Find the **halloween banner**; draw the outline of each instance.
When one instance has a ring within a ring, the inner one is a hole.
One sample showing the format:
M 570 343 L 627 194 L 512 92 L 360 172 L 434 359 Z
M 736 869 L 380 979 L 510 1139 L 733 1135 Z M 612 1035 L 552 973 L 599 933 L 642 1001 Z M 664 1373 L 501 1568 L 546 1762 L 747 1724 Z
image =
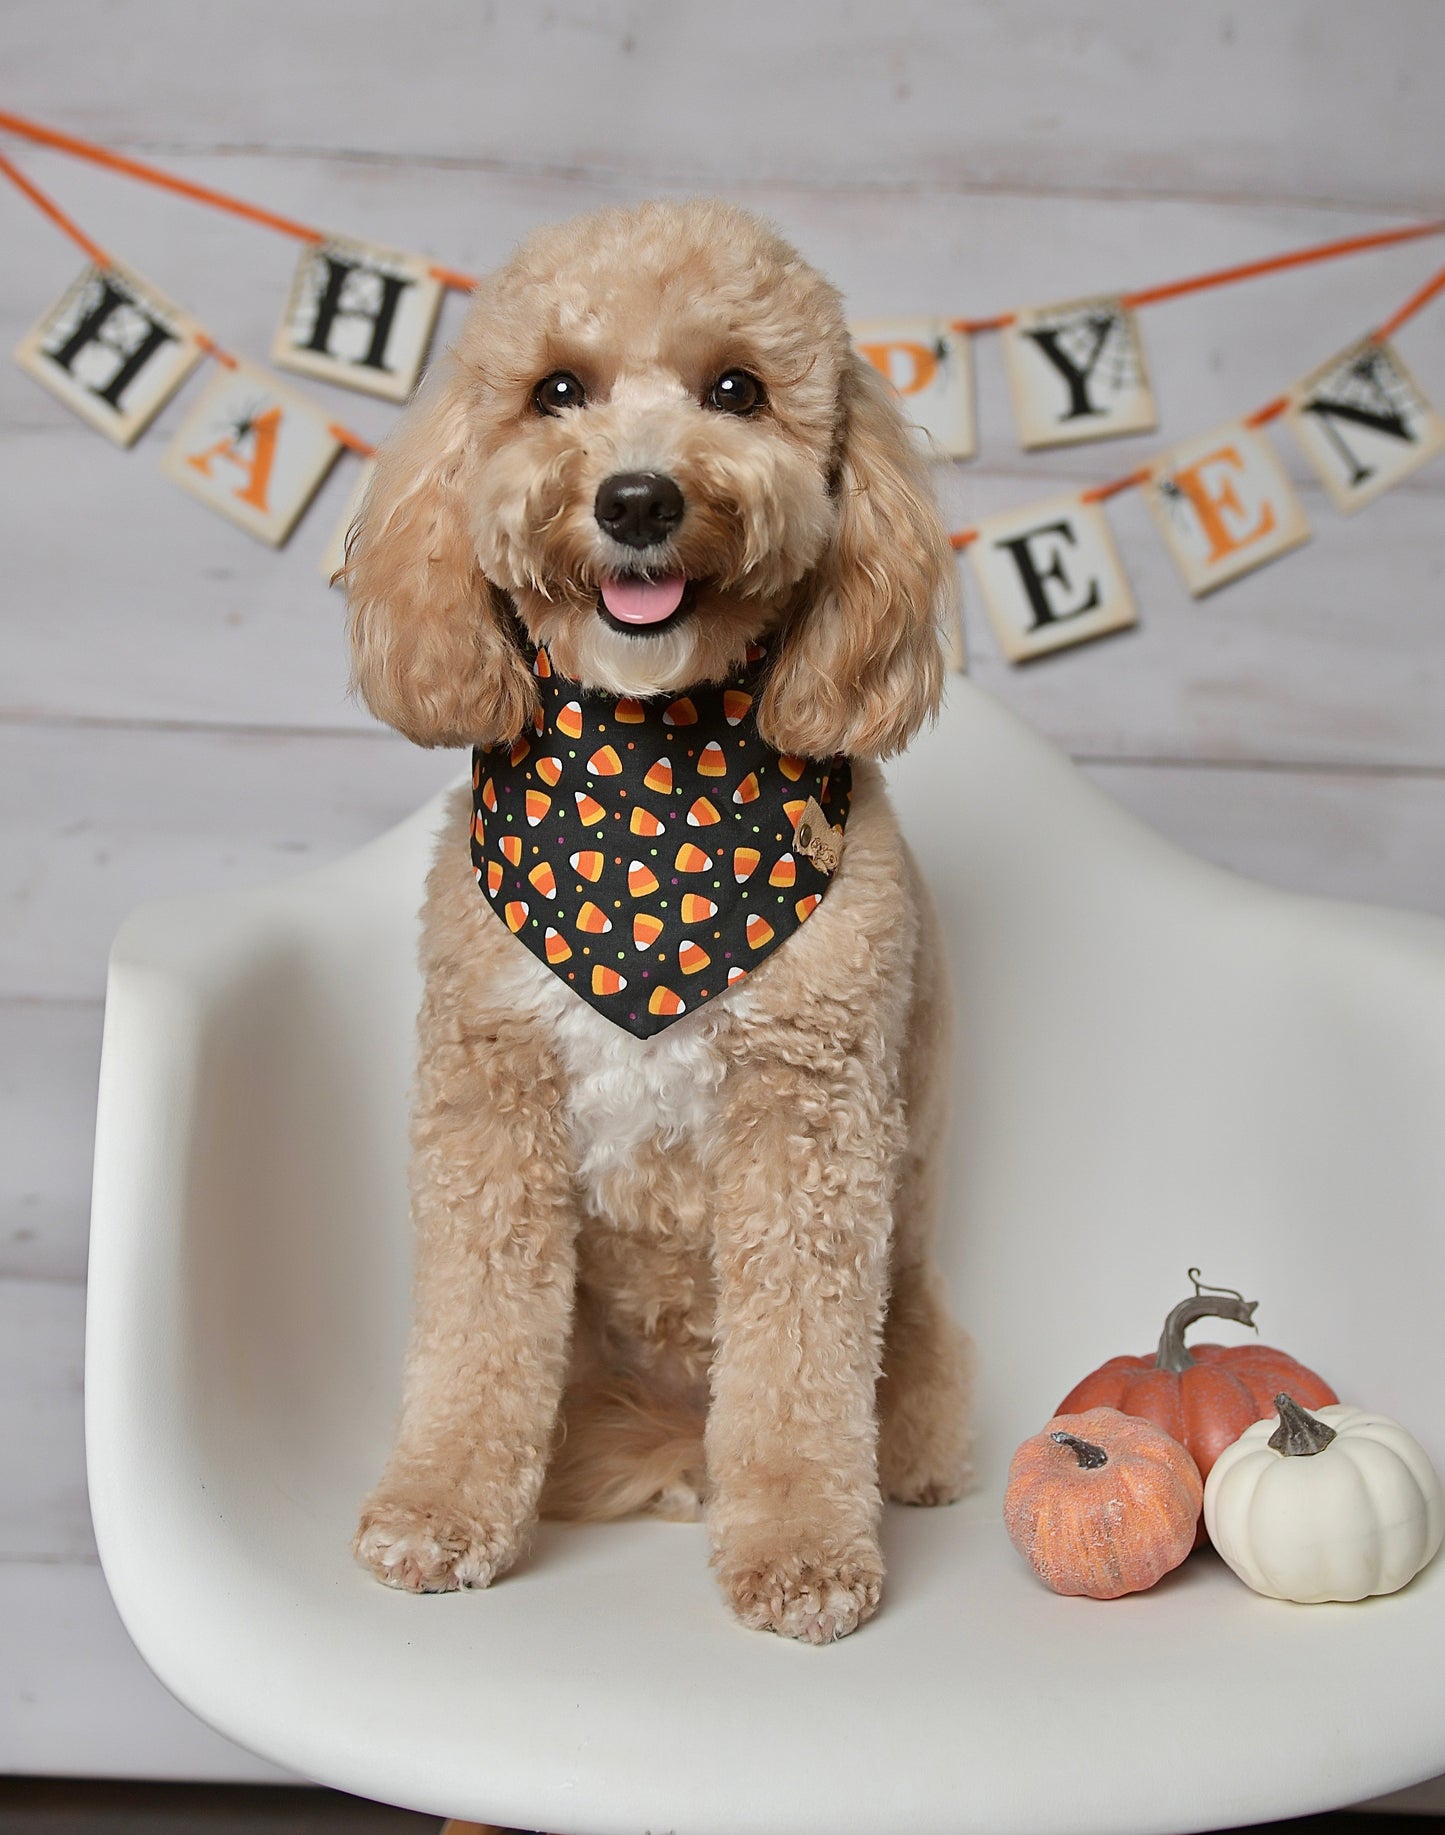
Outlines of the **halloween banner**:
M 1445 423 L 1389 341 L 1398 329 L 1445 291 L 1443 268 L 1379 325 L 1293 382 L 1257 411 L 1169 445 L 1149 462 L 1103 485 L 1025 505 L 951 537 L 955 550 L 967 549 L 1001 653 L 1015 664 L 1136 625 L 1138 614 L 1102 504 L 1122 491 L 1140 489 L 1156 530 L 1189 593 L 1202 597 L 1309 540 L 1308 520 L 1266 425 L 1281 420 L 1339 512 L 1360 510 L 1445 449 Z M 96 430 L 130 447 L 207 357 L 218 366 L 170 442 L 159 468 L 170 481 L 265 543 L 283 545 L 344 448 L 364 461 L 318 565 L 329 581 L 344 564 L 345 540 L 370 476 L 373 447 L 298 390 L 227 351 L 181 306 L 99 246 L 3 154 L 0 172 L 86 254 L 88 265 L 23 338 L 14 355 L 21 368 Z M 1143 289 L 1025 306 L 984 319 L 919 315 L 861 321 L 852 327 L 857 352 L 887 379 L 924 452 L 938 462 L 968 461 L 978 450 L 973 362 L 976 339 L 998 333 L 1017 439 L 1030 452 L 1153 432 L 1160 422 L 1139 311 L 1187 294 L 1444 233 L 1442 221 L 1354 236 Z M 318 229 L 2 110 L 0 128 L 275 230 L 303 244 L 269 354 L 279 368 L 400 403 L 408 399 L 426 362 L 444 291 L 471 291 L 477 278 L 417 254 Z M 949 634 L 951 655 L 962 666 L 958 633 Z

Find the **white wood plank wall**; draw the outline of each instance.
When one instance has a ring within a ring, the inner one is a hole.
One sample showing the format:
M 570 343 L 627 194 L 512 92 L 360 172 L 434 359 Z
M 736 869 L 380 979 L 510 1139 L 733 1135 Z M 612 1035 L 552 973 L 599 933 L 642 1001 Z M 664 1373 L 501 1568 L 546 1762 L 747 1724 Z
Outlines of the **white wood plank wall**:
M 1431 0 L 1202 0 L 1187 9 L 1138 0 L 897 0 L 885 7 L 820 0 L 556 0 L 549 5 L 263 0 L 225 9 L 167 0 L 11 0 L 0 15 L 0 104 L 141 154 L 300 218 L 485 270 L 533 224 L 611 201 L 707 189 L 765 211 L 841 284 L 857 313 L 975 313 L 1153 281 L 1445 211 L 1445 11 Z M 106 942 L 139 898 L 272 876 L 352 846 L 402 815 L 458 765 L 380 734 L 345 698 L 340 606 L 315 571 L 354 474 L 345 460 L 285 554 L 265 550 L 164 483 L 155 466 L 176 409 L 129 455 L 113 449 L 8 366 L 0 376 L 0 1543 L 0 1769 L 201 1777 L 265 1773 L 184 1715 L 144 1675 L 106 1605 L 85 1513 L 79 1386 L 90 1137 Z M 1311 547 L 1199 605 L 1186 599 L 1136 500 L 1110 511 L 1144 616 L 1141 631 L 1010 672 L 973 603 L 967 612 L 976 676 L 1064 747 L 1119 800 L 1186 846 L 1278 884 L 1445 913 L 1445 462 L 1348 522 L 1333 513 L 1281 436 L 1316 531 Z M 1248 409 L 1390 311 L 1445 256 L 1441 240 L 1151 308 L 1143 324 L 1168 439 Z M 5 147 L 107 247 L 194 309 L 232 349 L 263 358 L 297 251 L 282 237 L 8 141 Z M 1027 459 L 1015 449 L 996 344 L 977 349 L 983 455 L 940 481 L 957 521 L 1126 470 L 1156 443 L 1130 440 Z M 81 265 L 77 253 L 19 198 L 0 186 L 0 340 L 8 349 Z M 1400 339 L 1427 392 L 1445 401 L 1445 301 Z M 352 426 L 378 435 L 396 411 L 312 384 Z

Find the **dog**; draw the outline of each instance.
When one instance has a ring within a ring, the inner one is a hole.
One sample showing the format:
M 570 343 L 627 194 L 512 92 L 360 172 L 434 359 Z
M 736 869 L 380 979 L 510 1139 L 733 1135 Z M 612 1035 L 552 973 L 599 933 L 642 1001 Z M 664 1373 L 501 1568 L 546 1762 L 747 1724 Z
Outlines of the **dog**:
M 881 1502 L 950 1503 L 968 1484 L 970 1351 L 931 1257 L 946 1110 L 949 1009 L 939 924 L 873 762 L 897 751 L 937 712 L 956 573 L 922 460 L 887 383 L 852 351 L 840 294 L 769 226 L 740 208 L 704 200 L 611 209 L 535 233 L 475 293 L 462 331 L 383 447 L 350 538 L 346 571 L 354 687 L 377 717 L 420 745 L 474 748 L 473 784 L 451 803 L 426 891 L 410 1181 L 416 1248 L 415 1312 L 396 1447 L 363 1510 L 353 1552 L 384 1583 L 420 1592 L 486 1586 L 518 1559 L 538 1515 L 596 1521 L 636 1513 L 706 1523 L 715 1575 L 741 1623 L 818 1644 L 849 1634 L 878 1607 Z

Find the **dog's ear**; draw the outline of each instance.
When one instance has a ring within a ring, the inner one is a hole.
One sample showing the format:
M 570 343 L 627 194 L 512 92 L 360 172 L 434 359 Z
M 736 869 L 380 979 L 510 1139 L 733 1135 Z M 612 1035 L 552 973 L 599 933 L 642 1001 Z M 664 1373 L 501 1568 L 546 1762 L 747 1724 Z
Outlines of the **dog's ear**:
M 434 370 L 378 456 L 376 468 L 348 538 L 344 577 L 349 595 L 353 687 L 377 717 L 420 745 L 450 747 L 492 743 L 518 735 L 535 705 L 535 687 L 511 631 L 509 607 L 480 569 L 472 527 L 472 487 L 481 459 L 467 375 L 450 356 Z
M 939 706 L 943 680 L 941 633 L 944 618 L 956 614 L 956 567 L 932 497 L 926 466 L 886 383 L 873 367 L 854 354 L 842 384 L 843 434 L 836 469 L 838 520 L 828 548 L 803 586 L 790 621 L 785 625 L 758 712 L 759 731 L 779 750 L 805 756 L 851 755 L 883 757 L 900 750 Z

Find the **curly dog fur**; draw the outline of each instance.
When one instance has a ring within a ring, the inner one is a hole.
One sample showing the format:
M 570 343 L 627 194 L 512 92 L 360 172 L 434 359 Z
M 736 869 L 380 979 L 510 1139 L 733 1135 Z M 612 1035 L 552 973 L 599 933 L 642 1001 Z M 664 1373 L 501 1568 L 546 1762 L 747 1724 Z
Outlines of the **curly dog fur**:
M 517 1559 L 537 1516 L 705 1518 L 719 1582 L 741 1622 L 818 1643 L 849 1633 L 877 1608 L 881 1499 L 944 1504 L 968 1479 L 968 1341 L 949 1317 L 932 1259 L 950 1021 L 936 917 L 871 760 L 898 750 L 937 709 L 954 570 L 921 462 L 886 386 L 852 351 L 839 294 L 763 222 L 717 202 L 608 211 L 537 233 L 477 291 L 463 330 L 383 450 L 353 534 L 347 570 L 355 685 L 377 716 L 424 746 L 487 744 L 517 736 L 533 714 L 533 679 L 517 640 L 517 620 L 563 675 L 612 694 L 651 695 L 722 679 L 758 638 L 770 649 L 757 727 L 778 751 L 854 759 L 854 796 L 842 865 L 814 917 L 741 983 L 644 1041 L 602 1019 L 522 948 L 479 897 L 468 852 L 469 796 L 456 796 L 427 886 L 411 1179 L 417 1250 L 415 1315 L 396 1447 L 361 1516 L 356 1555 L 389 1585 L 424 1591 L 487 1585 Z M 636 471 L 669 476 L 687 511 L 646 565 L 687 577 L 690 615 L 643 631 L 618 630 L 599 614 L 599 583 L 640 563 L 593 514 L 602 481 Z M 755 412 L 720 412 L 709 391 L 734 369 L 762 385 Z M 533 391 L 556 371 L 579 381 L 584 404 L 540 411 Z

